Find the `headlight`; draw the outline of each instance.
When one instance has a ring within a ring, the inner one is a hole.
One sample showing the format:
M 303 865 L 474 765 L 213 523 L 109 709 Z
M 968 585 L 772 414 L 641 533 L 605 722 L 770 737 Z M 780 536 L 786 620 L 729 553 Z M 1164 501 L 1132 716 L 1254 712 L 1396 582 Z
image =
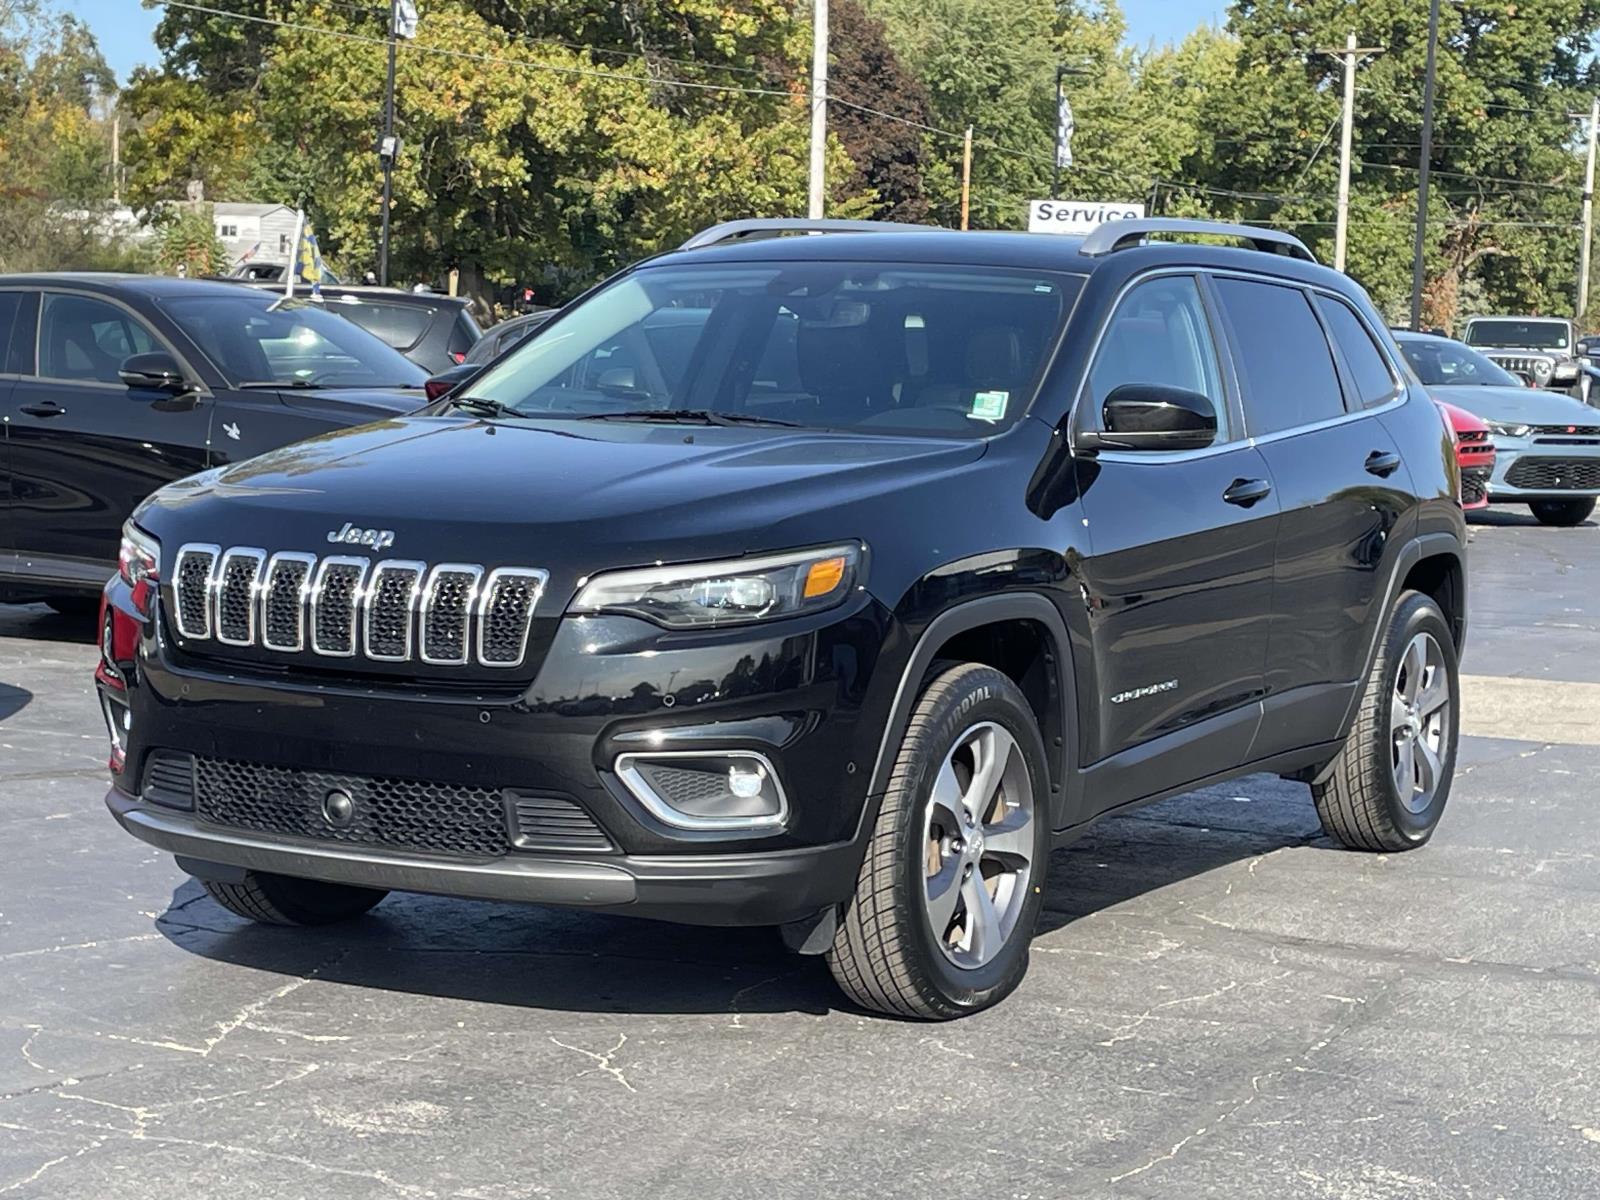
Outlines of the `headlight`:
M 1490 432 L 1496 435 L 1513 438 L 1521 438 L 1527 436 L 1532 431 L 1532 426 L 1527 424 L 1506 423 L 1492 422 L 1487 422 Z
M 158 541 L 128 521 L 123 527 L 119 558 L 119 576 L 132 588 L 159 578 L 160 545 Z
M 586 582 L 570 609 L 579 613 L 615 612 L 637 616 L 669 628 L 703 628 L 786 617 L 829 608 L 843 601 L 853 589 L 861 569 L 863 547 L 858 543 L 712 563 L 607 572 Z

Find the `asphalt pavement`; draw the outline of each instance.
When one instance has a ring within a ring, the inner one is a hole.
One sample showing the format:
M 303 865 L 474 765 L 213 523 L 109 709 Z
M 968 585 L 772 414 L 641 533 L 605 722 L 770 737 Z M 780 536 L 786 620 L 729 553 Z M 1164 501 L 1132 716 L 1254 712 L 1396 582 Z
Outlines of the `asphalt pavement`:
M 701 930 L 537 908 L 397 895 L 354 924 L 315 932 L 252 927 L 217 908 L 165 858 L 120 832 L 103 809 L 105 742 L 91 687 L 93 625 L 35 607 L 0 607 L 0 1196 L 92 1198 L 419 1197 L 519 1198 L 1080 1197 L 1574 1200 L 1600 1193 L 1600 527 L 1546 530 L 1512 509 L 1475 525 L 1461 766 L 1441 830 L 1426 849 L 1392 857 L 1343 852 L 1321 837 L 1306 788 L 1259 775 L 1106 822 L 1053 860 L 1048 902 L 1025 985 L 998 1009 L 942 1027 L 886 1020 L 848 1008 L 819 961 L 786 956 L 768 931 Z

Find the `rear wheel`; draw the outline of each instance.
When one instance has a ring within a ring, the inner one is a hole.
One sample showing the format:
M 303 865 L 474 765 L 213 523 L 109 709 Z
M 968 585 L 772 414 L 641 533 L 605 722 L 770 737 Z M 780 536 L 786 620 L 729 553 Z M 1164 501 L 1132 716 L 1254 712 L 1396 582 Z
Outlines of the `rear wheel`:
M 1459 712 L 1459 685 L 1453 636 L 1441 610 L 1430 596 L 1407 591 L 1396 606 L 1374 662 L 1353 728 L 1322 782 L 1312 784 L 1315 804 L 1325 832 L 1351 849 L 1394 852 L 1419 847 L 1432 836 L 1448 799 L 1456 753 Z
M 355 917 L 371 909 L 387 895 L 386 891 L 260 872 L 248 871 L 240 884 L 201 879 L 203 886 L 212 899 L 235 915 L 260 923 L 289 926 L 309 926 L 327 924 Z
M 1559 500 L 1538 500 L 1530 502 L 1530 510 L 1540 523 L 1548 526 L 1569 527 L 1580 525 L 1593 513 L 1597 503 L 1594 498 Z
M 1042 742 L 1033 713 L 1017 686 L 998 670 L 979 664 L 962 664 L 940 672 L 927 685 L 916 706 L 894 766 L 852 900 L 848 904 L 826 959 L 840 987 L 862 1006 L 898 1016 L 942 1021 L 986 1008 L 1010 994 L 1025 973 L 1031 936 L 1040 905 L 1048 852 L 1047 777 Z

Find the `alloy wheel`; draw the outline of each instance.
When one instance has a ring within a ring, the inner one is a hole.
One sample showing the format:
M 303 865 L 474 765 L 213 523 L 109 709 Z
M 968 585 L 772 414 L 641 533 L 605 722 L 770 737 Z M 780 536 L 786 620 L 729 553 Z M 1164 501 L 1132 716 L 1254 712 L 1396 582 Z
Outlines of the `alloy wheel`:
M 1402 803 L 1412 813 L 1423 813 L 1430 806 L 1440 784 L 1450 713 L 1450 685 L 1442 649 L 1431 633 L 1419 632 L 1410 640 L 1401 658 L 1391 701 L 1390 735 L 1393 777 Z
M 1033 872 L 1035 801 L 1026 760 L 1014 737 L 998 723 L 984 722 L 972 726 L 958 738 L 936 774 L 926 808 L 924 835 L 926 849 L 924 905 L 937 944 L 953 965 L 968 971 L 991 962 L 1010 938 L 1025 907 Z

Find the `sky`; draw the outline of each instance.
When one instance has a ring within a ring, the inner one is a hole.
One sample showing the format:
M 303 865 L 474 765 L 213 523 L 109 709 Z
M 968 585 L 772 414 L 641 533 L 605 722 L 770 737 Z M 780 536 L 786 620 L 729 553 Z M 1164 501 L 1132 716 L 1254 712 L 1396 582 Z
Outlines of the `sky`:
M 160 9 L 147 9 L 137 0 L 71 0 L 63 7 L 86 21 L 95 35 L 105 57 L 123 83 L 135 67 L 142 64 L 154 65 L 158 59 L 150 36 L 160 16 Z M 1128 40 L 1139 46 L 1151 41 L 1177 41 L 1200 23 L 1219 23 L 1225 5 L 1223 0 L 1121 0 L 1128 25 Z M 425 0 L 418 6 L 426 11 Z

